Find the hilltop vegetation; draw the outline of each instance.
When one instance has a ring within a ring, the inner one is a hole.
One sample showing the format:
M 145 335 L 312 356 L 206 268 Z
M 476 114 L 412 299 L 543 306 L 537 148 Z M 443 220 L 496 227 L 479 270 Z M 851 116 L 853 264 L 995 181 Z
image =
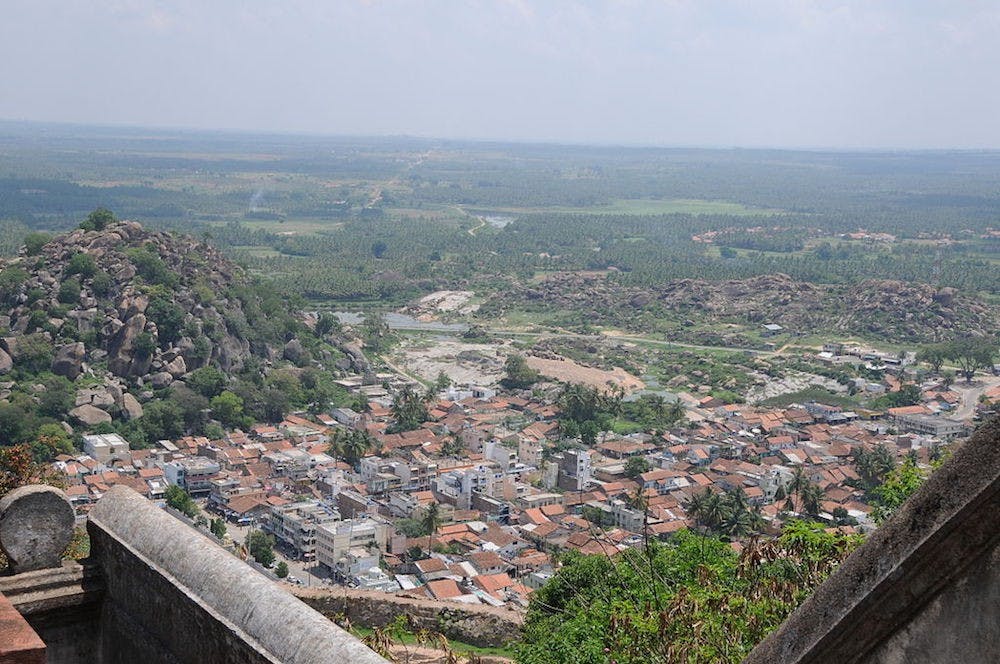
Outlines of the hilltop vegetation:
M 148 231 L 136 222 L 119 220 L 102 208 L 89 215 L 76 231 L 52 237 L 31 234 L 18 257 L 0 263 L 0 328 L 0 373 L 7 374 L 0 403 L 0 438 L 5 444 L 31 443 L 38 459 L 69 449 L 71 438 L 58 423 L 69 420 L 85 431 L 120 431 L 136 447 L 186 434 L 221 433 L 220 425 L 237 428 L 255 421 L 279 421 L 291 407 L 324 406 L 331 400 L 345 397 L 323 365 L 342 357 L 327 335 L 336 332 L 335 325 L 309 327 L 302 319 L 297 302 L 255 279 L 204 242 L 170 233 Z
M 615 556 L 567 554 L 557 575 L 533 595 L 526 623 L 524 641 L 516 647 L 519 664 L 603 664 L 612 660 L 618 664 L 739 662 L 797 606 L 859 543 L 857 538 L 824 532 L 820 525 L 800 521 L 789 524 L 779 538 L 765 542 L 751 540 L 741 554 L 735 553 L 726 541 L 681 531 L 667 545 L 654 542 Z

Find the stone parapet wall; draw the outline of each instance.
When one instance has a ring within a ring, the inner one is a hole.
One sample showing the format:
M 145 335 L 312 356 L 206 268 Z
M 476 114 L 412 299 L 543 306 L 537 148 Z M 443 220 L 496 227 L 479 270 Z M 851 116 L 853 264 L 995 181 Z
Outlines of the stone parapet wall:
M 523 625 L 523 616 L 511 610 L 483 605 L 476 605 L 411 598 L 379 592 L 350 589 L 319 589 L 297 588 L 292 591 L 301 600 L 321 613 L 332 618 L 345 617 L 355 626 L 370 628 L 387 626 L 401 615 L 407 616 L 413 629 L 440 633 L 448 638 L 481 647 L 501 647 L 519 638 Z
M 101 613 L 101 662 L 108 664 L 265 664 L 386 664 L 384 660 L 353 637 L 255 571 L 129 489 L 119 486 L 110 490 L 92 510 L 88 527 L 92 544 L 92 556 L 102 570 L 106 588 Z

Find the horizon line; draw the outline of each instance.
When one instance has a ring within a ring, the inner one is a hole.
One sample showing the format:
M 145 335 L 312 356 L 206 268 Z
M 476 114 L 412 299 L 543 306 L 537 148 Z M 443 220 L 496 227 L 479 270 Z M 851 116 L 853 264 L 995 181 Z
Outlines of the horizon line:
M 984 153 L 1000 152 L 1000 146 L 976 147 L 932 147 L 868 146 L 780 145 L 774 144 L 731 144 L 631 142 L 623 141 L 577 141 L 553 138 L 540 139 L 483 137 L 479 136 L 452 137 L 407 133 L 341 133 L 312 130 L 290 129 L 254 129 L 231 127 L 202 127 L 183 125 L 164 125 L 117 122 L 113 123 L 55 120 L 38 120 L 0 117 L 0 125 L 24 125 L 28 126 L 106 130 L 143 130 L 164 133 L 191 133 L 251 136 L 367 140 L 404 140 L 437 141 L 472 144 L 493 144 L 521 146 L 535 146 L 638 150 L 769 151 L 801 152 L 868 153 Z

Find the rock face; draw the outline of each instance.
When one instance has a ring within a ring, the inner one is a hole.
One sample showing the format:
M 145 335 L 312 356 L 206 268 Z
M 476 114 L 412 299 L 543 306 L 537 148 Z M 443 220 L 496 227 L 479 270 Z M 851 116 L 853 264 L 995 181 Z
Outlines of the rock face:
M 137 398 L 129 393 L 125 393 L 122 398 L 122 405 L 121 405 L 123 412 L 128 419 L 135 419 L 141 417 L 143 414 L 143 409 Z
M 154 388 L 158 389 L 168 387 L 173 381 L 173 376 L 168 372 L 159 372 L 151 376 L 150 381 Z
M 75 380 L 77 376 L 81 373 L 86 351 L 83 342 L 78 342 L 65 345 L 57 349 L 52 364 L 51 369 L 53 373 L 64 376 L 70 380 Z
M 283 358 L 291 362 L 296 363 L 301 359 L 305 351 L 301 343 L 298 339 L 292 339 L 286 343 L 283 349 Z
M 211 247 L 190 237 L 144 230 L 137 222 L 124 221 L 111 224 L 101 231 L 76 230 L 52 239 L 37 256 L 0 261 L 0 269 L 17 268 L 28 275 L 9 301 L 16 303 L 9 311 L 0 310 L 1 322 L 12 333 L 0 340 L 0 374 L 10 371 L 18 362 L 17 348 L 23 335 L 38 333 L 43 323 L 57 349 L 51 370 L 73 381 L 91 366 L 108 371 L 134 385 L 152 382 L 153 374 L 166 373 L 176 379 L 196 368 L 211 364 L 227 372 L 239 370 L 251 353 L 251 338 L 255 332 L 244 311 L 249 281 L 243 271 Z M 80 300 L 68 307 L 58 304 L 59 288 L 70 277 L 80 283 Z M 253 352 L 266 356 L 267 345 L 255 341 Z M 38 316 L 39 311 L 57 311 L 47 319 Z M 239 298 L 228 294 L 241 288 Z
M 105 411 L 90 404 L 84 404 L 69 411 L 69 415 L 83 424 L 89 426 L 94 426 L 103 422 L 111 423 L 112 417 Z
M 556 273 L 541 283 L 532 282 L 520 283 L 494 294 L 480 309 L 480 315 L 498 314 L 523 304 L 552 310 L 571 309 L 587 314 L 594 320 L 640 331 L 644 330 L 646 317 L 635 315 L 640 311 L 714 323 L 722 327 L 729 323 L 748 325 L 776 323 L 793 332 L 835 331 L 861 335 L 875 334 L 897 341 L 924 343 L 967 334 L 989 334 L 1000 327 L 1000 308 L 952 289 L 888 280 L 868 280 L 848 285 L 821 285 L 797 281 L 780 272 L 741 280 L 713 281 L 698 279 L 680 279 L 656 287 L 638 288 L 613 278 L 572 273 Z
M 146 318 L 143 314 L 137 313 L 123 322 L 119 319 L 113 319 L 123 324 L 111 324 L 111 329 L 118 328 L 108 342 L 107 349 L 109 356 L 109 369 L 118 376 L 128 376 L 135 356 L 135 343 L 140 334 L 144 331 L 146 324 Z
M 178 378 L 188 372 L 187 371 L 186 364 L 183 356 L 178 356 L 166 364 L 164 368 L 166 372 L 170 373 L 174 378 Z

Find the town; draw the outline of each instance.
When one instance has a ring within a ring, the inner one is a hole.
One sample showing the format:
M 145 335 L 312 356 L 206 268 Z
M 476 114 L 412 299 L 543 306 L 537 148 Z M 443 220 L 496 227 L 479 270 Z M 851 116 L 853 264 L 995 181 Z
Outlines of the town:
M 866 532 L 878 526 L 879 508 L 865 494 L 896 465 L 926 472 L 947 455 L 950 442 L 969 434 L 976 420 L 1000 404 L 1000 379 L 980 373 L 973 389 L 936 376 L 915 362 L 915 355 L 828 344 L 812 353 L 817 363 L 878 365 L 882 380 L 859 380 L 858 389 L 879 395 L 919 389 L 918 403 L 879 410 L 850 410 L 816 401 L 773 407 L 728 403 L 692 385 L 658 396 L 683 414 L 668 428 L 621 435 L 605 431 L 588 437 L 567 424 L 560 397 L 568 389 L 541 377 L 528 389 L 448 385 L 419 396 L 422 385 L 402 374 L 346 375 L 337 382 L 354 396 L 357 407 L 332 407 L 324 412 L 288 414 L 282 422 L 226 431 L 219 440 L 196 435 L 159 441 L 149 449 L 133 449 L 118 433 L 85 434 L 82 454 L 56 456 L 51 466 L 81 516 L 114 485 L 127 485 L 282 583 L 335 586 L 524 610 L 532 593 L 557 572 L 560 552 L 609 555 L 687 529 L 712 530 L 738 550 L 752 533 L 778 534 L 784 522 L 805 517 L 845 533 Z M 406 403 L 424 408 L 414 427 L 402 431 L 397 422 Z

